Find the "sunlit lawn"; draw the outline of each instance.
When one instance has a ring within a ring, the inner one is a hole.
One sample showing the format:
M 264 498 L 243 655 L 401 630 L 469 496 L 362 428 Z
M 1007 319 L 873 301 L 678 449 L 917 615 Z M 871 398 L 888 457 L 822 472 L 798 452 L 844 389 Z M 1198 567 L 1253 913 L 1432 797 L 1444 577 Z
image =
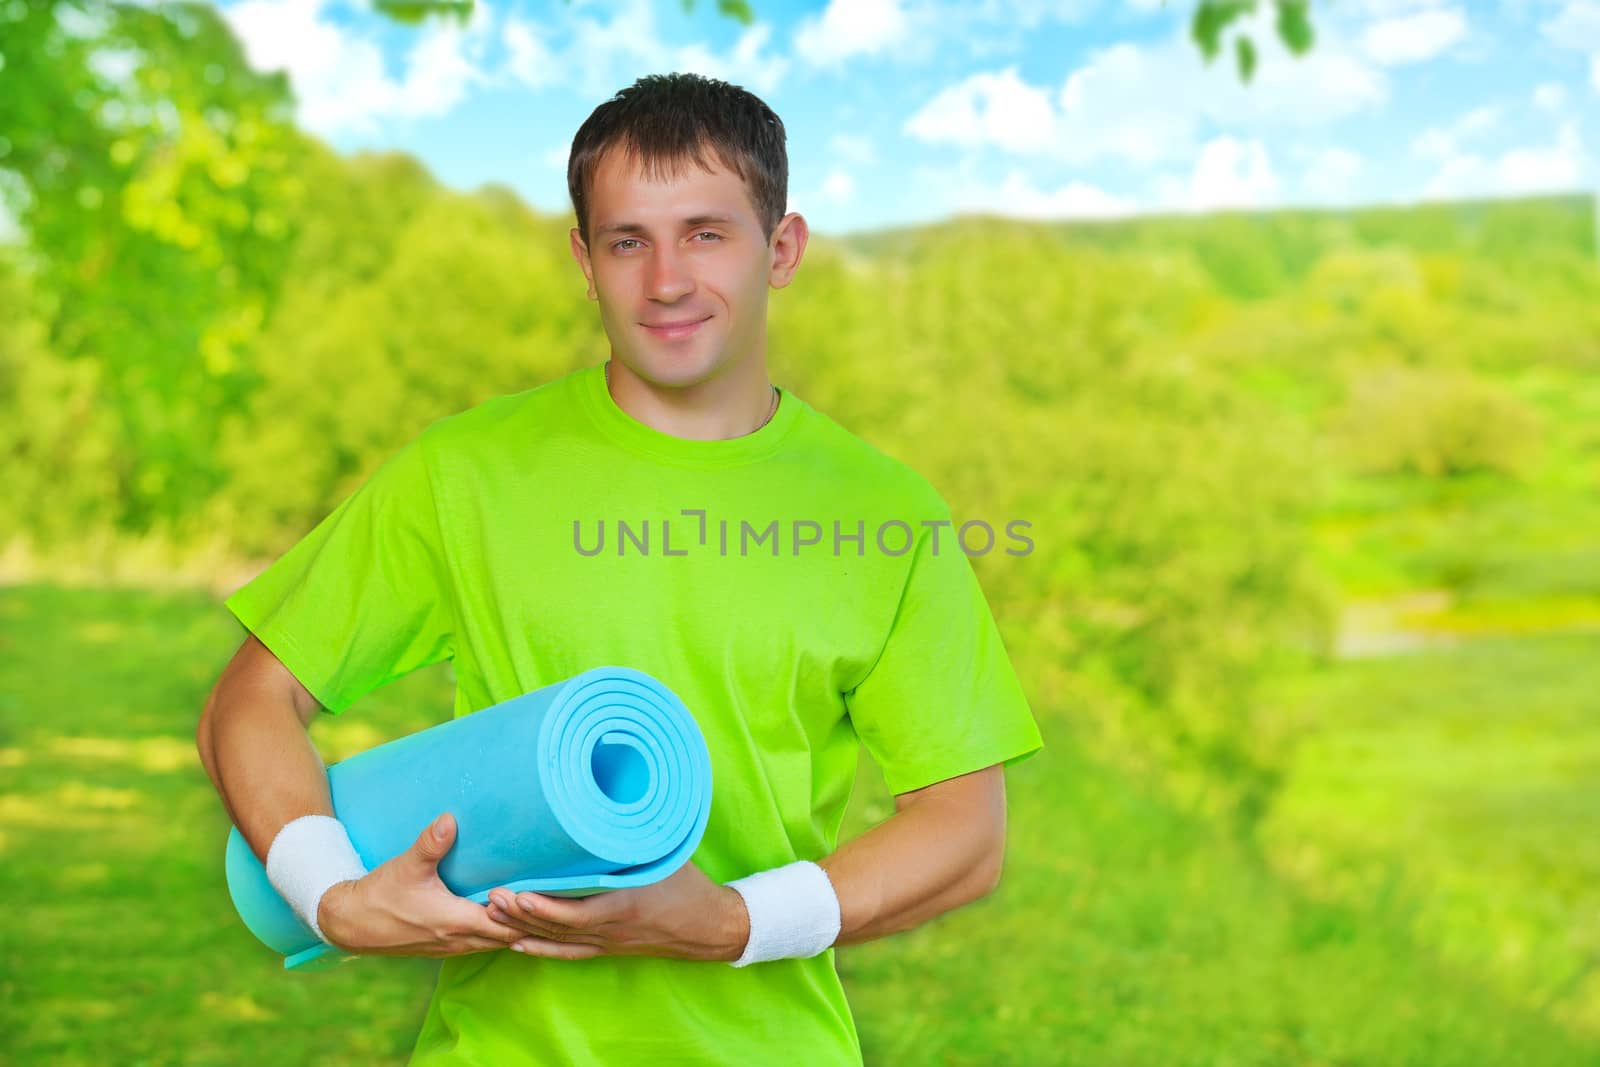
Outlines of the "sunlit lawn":
M 1274 859 L 1300 882 L 1335 899 L 1371 899 L 1376 892 L 1404 892 L 1411 902 L 1413 928 L 1425 943 L 1464 972 L 1482 974 L 1508 995 L 1600 1035 L 1600 631 L 1475 638 L 1417 654 L 1352 661 L 1296 687 L 1286 704 L 1310 726 L 1289 768 L 1285 788 L 1265 832 Z

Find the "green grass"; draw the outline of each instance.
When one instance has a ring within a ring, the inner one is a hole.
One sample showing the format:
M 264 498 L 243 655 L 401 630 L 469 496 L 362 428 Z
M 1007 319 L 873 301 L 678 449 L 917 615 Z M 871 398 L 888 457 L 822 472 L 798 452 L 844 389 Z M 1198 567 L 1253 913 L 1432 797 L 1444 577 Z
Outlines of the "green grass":
M 1318 900 L 1226 832 L 1169 808 L 1076 752 L 1063 709 L 1041 709 L 1049 750 L 1010 773 L 1011 836 L 1006 876 L 998 894 L 906 934 L 839 952 L 871 1064 L 1447 1065 L 1600 1063 L 1600 1042 L 1535 1010 L 1477 971 L 1434 949 L 1413 920 L 1427 901 L 1397 891 Z M 207 690 L 241 634 L 209 595 L 31 586 L 0 588 L 0 891 L 14 906 L 0 915 L 0 1059 L 21 1064 L 365 1064 L 403 1061 L 420 1021 L 436 964 L 420 960 L 371 960 L 319 974 L 287 974 L 230 911 L 220 857 L 228 825 L 192 750 L 193 725 Z M 436 668 L 405 679 L 315 730 L 329 759 L 436 721 L 449 705 L 449 672 Z M 882 783 L 866 763 L 845 829 L 851 835 L 891 810 Z M 1531 742 L 1574 725 L 1555 710 L 1528 727 Z M 1593 885 L 1589 867 L 1568 868 L 1552 853 L 1554 867 Z M 1575 763 L 1569 771 L 1593 790 L 1593 765 Z
M 1471 971 L 1442 965 L 1407 933 L 1412 904 L 1403 897 L 1317 902 L 1272 874 L 1248 847 L 1143 795 L 1114 774 L 1076 758 L 1062 745 L 1051 763 L 1024 764 L 1013 771 L 1010 858 L 1001 894 L 902 938 L 875 943 L 843 964 L 878 1063 L 1306 1064 L 1600 1063 L 1600 1046 L 1565 1035 L 1530 1011 L 1510 1006 L 1482 985 Z
M 1305 724 L 1304 734 L 1264 835 L 1278 867 L 1330 899 L 1362 900 L 1386 886 L 1404 888 L 1413 903 L 1409 929 L 1451 965 L 1482 975 L 1509 996 L 1600 1035 L 1600 717 L 1600 633 L 1552 633 L 1511 638 L 1482 638 L 1444 650 L 1341 664 L 1336 670 L 1303 680 L 1281 698 Z

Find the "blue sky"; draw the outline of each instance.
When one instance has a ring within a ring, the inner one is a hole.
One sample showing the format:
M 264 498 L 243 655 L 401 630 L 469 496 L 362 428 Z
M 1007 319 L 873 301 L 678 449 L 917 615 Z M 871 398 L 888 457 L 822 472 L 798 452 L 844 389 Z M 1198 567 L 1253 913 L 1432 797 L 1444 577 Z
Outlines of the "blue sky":
M 1511 0 L 1496 4 L 1437 0 L 1342 0 L 1314 5 L 1318 45 L 1303 59 L 1283 52 L 1264 17 L 1250 27 L 1263 53 L 1254 82 L 1243 86 L 1226 56 L 1207 67 L 1185 32 L 1194 0 L 782 0 L 754 0 L 755 26 L 715 15 L 715 0 L 700 0 L 688 14 L 677 0 L 481 0 L 467 26 L 398 27 L 373 14 L 366 0 L 231 0 L 219 3 L 258 68 L 289 70 L 302 124 L 340 149 L 397 148 L 416 154 L 446 183 L 467 190 L 490 180 L 510 185 L 539 210 L 566 213 L 565 162 L 571 135 L 596 104 L 644 73 L 690 69 L 734 81 L 761 95 L 786 122 L 791 166 L 790 203 L 822 234 L 919 222 L 977 211 L 1036 218 L 1090 217 L 1295 204 L 1338 205 L 1593 189 L 1600 183 L 1600 0 Z

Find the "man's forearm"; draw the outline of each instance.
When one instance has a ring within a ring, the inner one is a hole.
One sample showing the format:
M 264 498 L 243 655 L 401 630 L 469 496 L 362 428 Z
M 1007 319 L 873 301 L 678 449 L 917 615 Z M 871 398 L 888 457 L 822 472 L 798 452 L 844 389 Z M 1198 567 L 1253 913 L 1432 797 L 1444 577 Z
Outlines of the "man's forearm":
M 834 945 L 859 943 L 916 927 L 932 918 L 984 896 L 998 884 L 1004 846 L 1004 792 L 978 791 L 978 775 L 999 775 L 999 767 L 967 776 L 967 796 L 929 795 L 905 807 L 818 862 L 832 882 L 840 903 L 841 931 Z
M 197 728 L 197 743 L 203 762 L 235 826 L 263 863 L 274 836 L 288 822 L 305 814 L 332 814 L 326 767 L 292 705 L 273 688 L 241 682 L 220 687 Z

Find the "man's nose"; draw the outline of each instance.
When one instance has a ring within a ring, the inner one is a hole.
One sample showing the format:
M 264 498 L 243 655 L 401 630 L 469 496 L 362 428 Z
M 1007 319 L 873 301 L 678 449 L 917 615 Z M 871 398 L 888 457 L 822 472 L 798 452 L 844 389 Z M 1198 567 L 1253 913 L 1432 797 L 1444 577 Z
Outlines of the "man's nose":
M 694 284 L 681 251 L 670 243 L 652 248 L 647 269 L 646 285 L 649 297 L 658 301 L 671 303 L 693 290 Z

